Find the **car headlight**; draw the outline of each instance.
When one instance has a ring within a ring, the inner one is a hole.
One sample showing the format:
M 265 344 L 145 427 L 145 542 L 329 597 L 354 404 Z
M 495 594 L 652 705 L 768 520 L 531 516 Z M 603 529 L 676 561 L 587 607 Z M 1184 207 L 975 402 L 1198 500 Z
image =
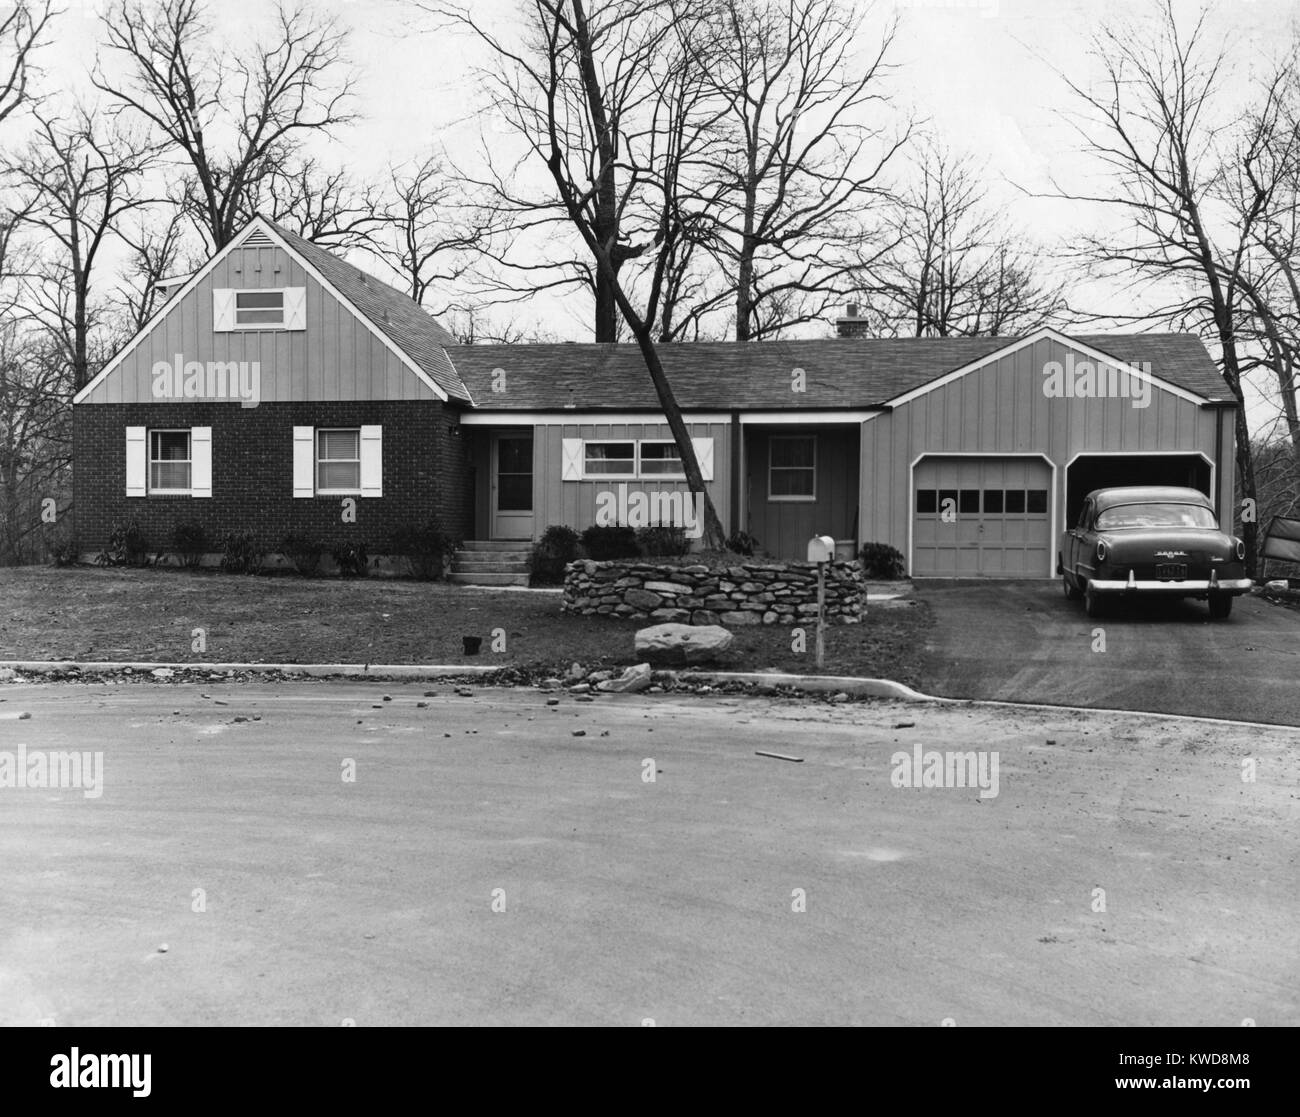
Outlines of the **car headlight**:
M 1099 562 L 1105 562 L 1107 555 L 1107 548 L 1104 540 L 1099 540 L 1096 547 L 1096 557 Z
M 1246 557 L 1246 548 L 1244 542 L 1238 538 L 1235 545 L 1236 557 L 1239 561 L 1244 561 Z

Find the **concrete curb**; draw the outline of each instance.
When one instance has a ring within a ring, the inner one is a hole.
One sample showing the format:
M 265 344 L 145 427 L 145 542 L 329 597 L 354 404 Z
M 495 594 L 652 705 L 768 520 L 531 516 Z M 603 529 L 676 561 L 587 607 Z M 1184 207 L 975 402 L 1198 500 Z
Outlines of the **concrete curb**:
M 211 673 L 233 671 L 240 672 L 297 674 L 312 677 L 395 677 L 419 679 L 466 675 L 485 675 L 507 668 L 508 664 L 494 665 L 391 665 L 369 664 L 288 664 L 266 663 L 194 663 L 123 661 L 0 661 L 0 667 L 36 674 L 65 672 L 73 668 L 84 671 L 120 671 L 128 667 L 137 672 L 145 672 L 165 668 L 181 673 L 206 672 Z
M 937 696 L 928 695 L 891 680 L 759 672 L 713 672 L 693 671 L 677 672 L 682 681 L 719 682 L 738 681 L 776 686 L 791 686 L 807 692 L 836 693 L 920 703 L 999 707 L 1014 710 L 1033 710 L 1147 717 L 1238 727 L 1276 729 L 1300 734 L 1300 726 L 1151 711 Z M 224 672 L 281 673 L 317 677 L 433 679 L 469 675 L 485 675 L 510 667 L 506 664 L 498 666 L 466 665 L 267 664 L 263 663 L 180 663 L 125 661 L 0 661 L 0 667 L 35 674 L 62 672 L 74 667 L 87 671 L 109 671 L 129 668 L 143 673 L 164 667 L 179 672 Z
M 809 676 L 764 672 L 679 672 L 679 679 L 698 680 L 708 682 L 738 681 L 775 686 L 793 686 L 807 691 L 836 693 L 920 702 L 941 702 L 956 701 L 923 694 L 893 680 L 829 676 Z

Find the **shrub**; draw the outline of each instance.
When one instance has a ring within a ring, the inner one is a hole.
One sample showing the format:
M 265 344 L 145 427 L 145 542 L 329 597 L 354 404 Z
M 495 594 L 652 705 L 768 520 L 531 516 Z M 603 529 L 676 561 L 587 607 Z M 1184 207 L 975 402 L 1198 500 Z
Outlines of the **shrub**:
M 449 535 L 442 531 L 436 520 L 430 520 L 421 527 L 407 526 L 400 529 L 394 534 L 390 543 L 390 553 L 404 559 L 409 575 L 421 580 L 441 580 L 445 571 L 448 557 L 454 552 L 457 543 Z
M 116 523 L 111 530 L 106 548 L 96 556 L 96 563 L 100 565 L 120 565 L 141 566 L 148 565 L 148 543 L 136 520 L 132 518 L 127 524 Z
M 529 558 L 530 579 L 533 584 L 560 584 L 563 580 L 566 566 L 576 558 L 579 539 L 578 533 L 571 528 L 563 525 L 552 525 L 546 529 L 539 541 L 533 545 Z
M 687 538 L 684 527 L 663 525 L 655 525 L 637 530 L 636 541 L 641 554 L 647 557 L 683 557 L 690 549 L 691 541 Z
M 336 545 L 331 549 L 331 554 L 342 576 L 354 576 L 363 577 L 367 574 L 368 564 L 367 552 L 364 543 L 343 542 Z
M 261 569 L 265 553 L 253 532 L 249 531 L 227 532 L 220 540 L 222 552 L 220 567 L 224 573 L 258 573 Z
M 174 524 L 171 533 L 172 552 L 179 558 L 183 566 L 190 569 L 197 568 L 208 547 L 208 537 L 206 529 L 202 523 L 196 520 L 185 520 Z
M 280 551 L 293 565 L 299 574 L 309 578 L 317 572 L 324 550 L 323 541 L 298 532 L 288 532 L 280 542 Z
M 755 537 L 744 531 L 736 531 L 731 534 L 726 542 L 727 549 L 735 553 L 748 556 L 752 556 L 759 547 L 759 542 Z
M 905 573 L 905 563 L 903 555 L 892 546 L 881 543 L 866 543 L 861 549 L 859 557 L 867 577 L 884 580 L 895 580 L 903 577 Z
M 79 556 L 79 550 L 76 538 L 69 533 L 57 536 L 49 545 L 49 554 L 50 560 L 57 568 L 77 564 Z
M 591 526 L 581 533 L 582 546 L 590 559 L 600 561 L 639 557 L 636 533 L 631 527 L 623 525 Z

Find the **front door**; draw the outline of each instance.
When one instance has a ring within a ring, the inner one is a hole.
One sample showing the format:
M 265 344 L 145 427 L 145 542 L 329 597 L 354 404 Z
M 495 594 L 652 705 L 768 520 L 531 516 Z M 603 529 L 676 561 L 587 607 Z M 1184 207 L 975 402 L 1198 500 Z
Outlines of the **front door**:
M 533 436 L 531 431 L 497 433 L 493 435 L 491 457 L 491 538 L 501 540 L 531 540 L 533 536 Z

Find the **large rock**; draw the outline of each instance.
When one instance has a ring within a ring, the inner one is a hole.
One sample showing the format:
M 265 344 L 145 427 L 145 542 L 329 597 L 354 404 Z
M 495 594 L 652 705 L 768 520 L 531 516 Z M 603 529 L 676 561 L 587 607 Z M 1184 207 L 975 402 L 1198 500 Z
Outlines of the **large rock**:
M 635 637 L 636 652 L 650 663 L 659 666 L 673 666 L 711 662 L 733 642 L 734 636 L 723 627 L 712 625 L 698 626 L 674 623 L 666 623 L 638 630 Z
M 638 588 L 627 590 L 624 596 L 626 603 L 638 609 L 646 611 L 660 607 L 664 600 L 659 594 Z
M 597 686 L 598 691 L 609 693 L 635 693 L 647 689 L 651 684 L 651 666 L 647 663 L 643 663 L 626 668 L 619 678 L 602 681 Z

